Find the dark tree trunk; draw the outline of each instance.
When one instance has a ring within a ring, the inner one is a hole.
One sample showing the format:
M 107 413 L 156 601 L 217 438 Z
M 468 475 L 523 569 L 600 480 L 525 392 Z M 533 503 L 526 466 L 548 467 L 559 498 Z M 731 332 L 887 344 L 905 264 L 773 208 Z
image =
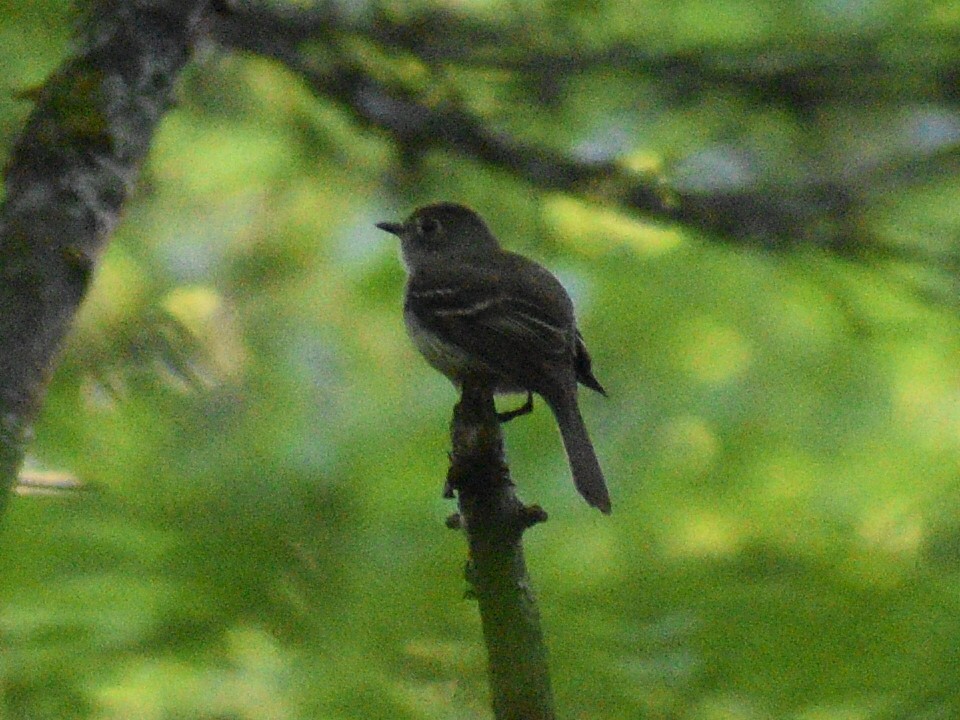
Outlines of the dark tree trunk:
M 153 2 L 100 2 L 90 12 L 78 53 L 66 61 L 36 94 L 36 104 L 5 168 L 6 195 L 0 210 L 0 511 L 4 506 L 23 458 L 24 448 L 62 343 L 135 181 L 159 120 L 171 104 L 175 80 L 188 59 L 207 2 L 195 0 L 157 0 Z

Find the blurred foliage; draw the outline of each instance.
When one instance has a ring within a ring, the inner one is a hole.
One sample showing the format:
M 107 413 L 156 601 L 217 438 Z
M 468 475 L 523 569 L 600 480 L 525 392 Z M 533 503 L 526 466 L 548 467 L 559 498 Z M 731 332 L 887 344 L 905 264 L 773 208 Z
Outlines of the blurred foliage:
M 88 487 L 73 497 L 20 496 L 3 522 L 0 561 L 0 718 L 120 718 L 487 718 L 485 660 L 475 608 L 463 598 L 463 542 L 442 525 L 453 504 L 440 498 L 453 390 L 417 357 L 403 332 L 399 303 L 404 276 L 390 239 L 372 227 L 431 199 L 456 199 L 478 208 L 507 244 L 556 269 L 573 294 L 608 400 L 585 396 L 582 405 L 609 477 L 616 512 L 607 519 L 583 506 L 572 487 L 551 420 L 544 409 L 506 429 L 512 470 L 525 500 L 545 505 L 552 521 L 528 534 L 528 559 L 541 602 L 562 718 L 733 720 L 947 719 L 960 715 L 960 324 L 955 292 L 960 196 L 958 99 L 960 14 L 954 2 L 799 0 L 788 2 L 486 2 L 341 3 L 351 28 L 335 45 L 366 71 L 398 82 L 429 105 L 430 93 L 453 93 L 491 127 L 576 157 L 602 157 L 705 193 L 734 184 L 786 189 L 825 176 L 866 198 L 855 221 L 864 234 L 904 253 L 855 258 L 814 244 L 778 249 L 647 221 L 608 203 L 528 185 L 509 172 L 456 152 L 406 147 L 274 61 L 204 48 L 182 84 L 179 106 L 169 114 L 53 381 L 28 466 L 70 472 Z M 0 154 L 6 156 L 30 105 L 15 95 L 41 82 L 67 54 L 73 17 L 67 1 L 1 2 L 0 63 L 8 90 L 0 99 Z M 447 39 L 446 49 L 483 49 L 485 62 L 417 56 L 418 16 L 452 12 L 476 37 Z M 662 61 L 642 71 L 623 61 L 623 47 L 713 61 L 691 76 Z M 779 75 L 796 83 L 763 86 L 774 49 Z M 522 65 L 548 49 L 569 65 Z M 384 17 L 413 31 L 384 38 Z M 865 47 L 879 50 L 883 63 L 862 63 Z M 336 64 L 320 44 L 309 61 Z

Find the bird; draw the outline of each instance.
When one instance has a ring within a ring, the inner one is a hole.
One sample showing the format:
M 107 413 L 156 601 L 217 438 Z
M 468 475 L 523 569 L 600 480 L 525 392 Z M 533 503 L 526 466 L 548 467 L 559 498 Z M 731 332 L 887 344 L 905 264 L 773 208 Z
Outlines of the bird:
M 441 202 L 418 208 L 403 222 L 379 222 L 375 226 L 400 238 L 401 254 L 407 273 L 403 311 L 406 328 L 414 344 L 426 361 L 461 389 L 467 378 L 479 377 L 489 384 L 495 393 L 527 393 L 525 406 L 501 415 L 502 422 L 533 410 L 533 392 L 543 399 L 557 421 L 575 486 L 588 504 L 609 515 L 611 502 L 604 475 L 578 406 L 578 383 L 602 395 L 608 394 L 593 373 L 591 358 L 576 322 L 573 303 L 560 281 L 547 269 L 532 260 L 503 248 L 479 214 L 461 203 Z

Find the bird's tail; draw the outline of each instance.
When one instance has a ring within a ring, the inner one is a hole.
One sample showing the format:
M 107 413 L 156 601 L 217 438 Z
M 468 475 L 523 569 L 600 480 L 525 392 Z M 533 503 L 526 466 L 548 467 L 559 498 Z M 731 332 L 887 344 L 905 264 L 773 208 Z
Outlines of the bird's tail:
M 592 506 L 607 514 L 611 513 L 611 502 L 602 471 L 584 422 L 578 408 L 575 393 L 554 401 L 548 400 L 548 404 L 556 418 L 561 434 L 576 488 L 585 500 Z

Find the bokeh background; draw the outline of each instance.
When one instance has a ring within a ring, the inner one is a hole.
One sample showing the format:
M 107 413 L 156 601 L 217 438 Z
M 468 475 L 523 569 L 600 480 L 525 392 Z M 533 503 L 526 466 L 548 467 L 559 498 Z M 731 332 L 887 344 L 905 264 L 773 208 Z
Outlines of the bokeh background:
M 449 142 L 406 136 L 364 120 L 348 99 L 275 60 L 205 42 L 185 76 L 54 377 L 25 470 L 77 477 L 86 490 L 58 496 L 18 495 L 0 528 L 0 718 L 118 719 L 489 718 L 483 647 L 475 605 L 464 597 L 464 541 L 443 526 L 454 505 L 441 498 L 454 390 L 414 354 L 399 313 L 404 276 L 394 241 L 372 225 L 441 198 L 478 208 L 506 245 L 546 263 L 569 287 L 608 399 L 584 394 L 582 408 L 609 478 L 615 514 L 603 518 L 577 498 L 551 418 L 543 409 L 506 427 L 509 460 L 523 499 L 545 506 L 551 521 L 527 534 L 528 559 L 543 617 L 561 718 L 732 720 L 948 719 L 960 715 L 960 308 L 956 287 L 960 265 L 960 8 L 952 1 L 845 0 L 616 2 L 453 1 L 265 4 L 338 18 L 333 30 L 297 45 L 305 67 L 335 80 L 343 67 L 381 81 L 421 108 L 457 106 L 492 132 L 581 163 L 611 162 L 664 195 L 717 201 L 706 222 L 668 222 L 632 209 L 616 186 L 549 187 Z M 76 10 L 60 0 L 0 1 L 0 155 L 6 156 L 31 106 L 17 93 L 38 84 L 70 53 Z

